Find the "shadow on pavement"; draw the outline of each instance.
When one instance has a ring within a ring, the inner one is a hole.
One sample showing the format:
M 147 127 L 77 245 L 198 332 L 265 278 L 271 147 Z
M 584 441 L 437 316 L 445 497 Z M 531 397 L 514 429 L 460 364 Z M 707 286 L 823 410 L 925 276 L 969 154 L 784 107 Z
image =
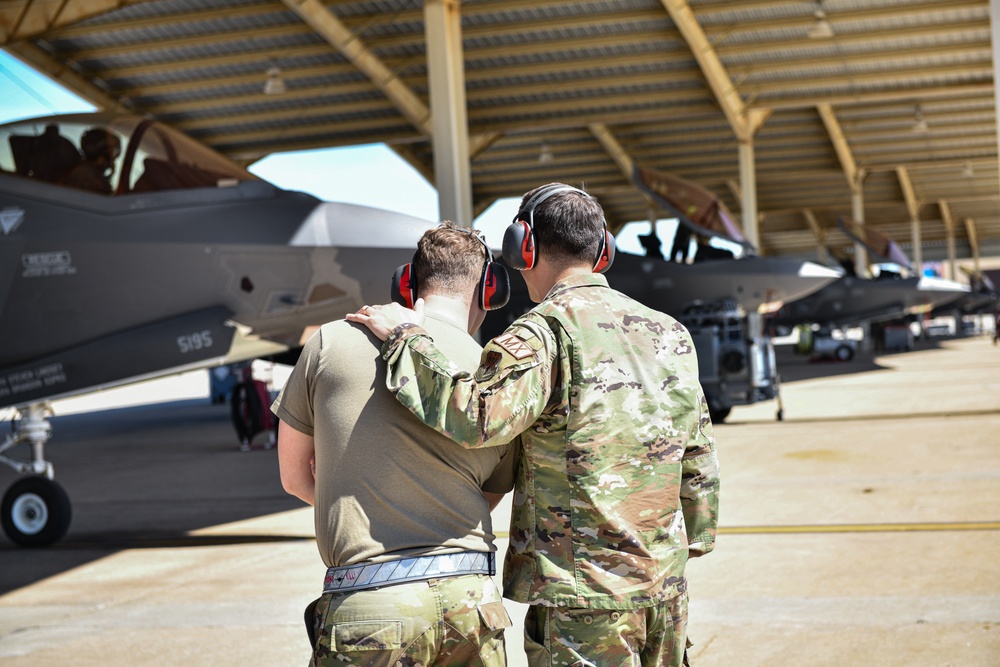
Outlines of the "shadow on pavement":
M 806 380 L 867 372 L 890 370 L 887 366 L 880 365 L 877 359 L 910 353 L 904 351 L 882 352 L 875 353 L 870 351 L 859 350 L 851 361 L 839 361 L 831 358 L 817 359 L 809 356 L 796 354 L 793 345 L 780 345 L 775 348 L 777 369 L 782 383 L 787 383 Z M 936 339 L 916 341 L 913 351 L 940 349 L 940 343 Z
M 210 405 L 207 399 L 196 399 L 52 417 L 52 438 L 46 446 L 46 458 L 55 464 L 56 480 L 65 488 L 73 505 L 73 521 L 63 542 L 48 548 L 28 549 L 17 547 L 0 533 L 0 595 L 124 549 L 199 546 L 235 543 L 307 539 L 303 536 L 245 535 L 190 535 L 190 531 L 304 507 L 301 502 L 285 494 L 279 482 L 276 449 L 240 451 L 228 405 Z M 19 477 L 6 465 L 0 472 L 0 484 L 4 491 Z M 22 461 L 29 457 L 27 445 L 20 445 L 9 453 Z

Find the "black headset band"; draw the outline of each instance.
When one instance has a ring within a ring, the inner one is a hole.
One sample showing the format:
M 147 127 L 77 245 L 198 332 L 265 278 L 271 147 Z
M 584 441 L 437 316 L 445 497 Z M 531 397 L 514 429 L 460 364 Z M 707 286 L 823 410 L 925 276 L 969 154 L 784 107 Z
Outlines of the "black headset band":
M 590 197 L 591 195 L 578 188 L 571 186 L 559 184 L 541 190 L 533 195 L 520 210 L 518 214 L 518 219 L 523 219 L 519 213 L 527 212 L 528 221 L 526 221 L 533 231 L 533 214 L 535 209 L 542 203 L 554 195 L 566 192 L 575 192 L 585 196 Z

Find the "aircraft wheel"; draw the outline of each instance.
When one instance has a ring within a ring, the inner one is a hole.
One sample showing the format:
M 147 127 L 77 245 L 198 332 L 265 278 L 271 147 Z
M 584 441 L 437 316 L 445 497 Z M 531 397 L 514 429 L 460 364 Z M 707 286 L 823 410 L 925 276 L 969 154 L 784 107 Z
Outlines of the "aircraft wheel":
M 836 348 L 835 353 L 835 357 L 840 361 L 846 362 L 851 360 L 854 355 L 854 351 L 850 346 L 846 345 L 841 345 Z
M 1 522 L 3 530 L 9 539 L 20 546 L 48 546 L 60 540 L 67 533 L 71 520 L 71 504 L 68 496 L 60 485 L 45 477 L 33 476 L 24 478 L 13 484 L 3 497 Z
M 709 411 L 711 420 L 713 424 L 721 424 L 729 415 L 731 411 L 731 406 L 712 408 L 710 405 Z

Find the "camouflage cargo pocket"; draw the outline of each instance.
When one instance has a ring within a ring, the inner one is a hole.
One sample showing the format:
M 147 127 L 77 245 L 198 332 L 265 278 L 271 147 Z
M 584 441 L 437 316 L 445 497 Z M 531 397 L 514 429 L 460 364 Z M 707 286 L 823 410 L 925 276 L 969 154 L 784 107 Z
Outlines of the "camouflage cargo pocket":
M 400 649 L 402 645 L 403 623 L 399 621 L 362 621 L 337 624 L 334 628 L 334 650 L 340 651 L 394 650 Z
M 512 622 L 501 601 L 481 604 L 478 608 L 479 614 L 482 621 L 492 632 L 500 631 L 512 626 Z

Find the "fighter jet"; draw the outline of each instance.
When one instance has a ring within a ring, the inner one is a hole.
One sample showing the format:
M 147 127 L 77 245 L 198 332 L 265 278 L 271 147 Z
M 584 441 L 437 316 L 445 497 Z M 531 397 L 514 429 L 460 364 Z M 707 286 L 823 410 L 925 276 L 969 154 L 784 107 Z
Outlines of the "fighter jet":
M 300 347 L 311 328 L 356 310 L 365 303 L 388 302 L 392 270 L 410 259 L 420 235 L 434 224 L 409 216 L 366 207 L 322 202 L 306 194 L 281 190 L 163 123 L 128 115 L 82 114 L 27 120 L 0 126 L 0 407 L 16 406 L 21 415 L 17 430 L 0 447 L 0 460 L 24 475 L 2 498 L 2 527 L 13 542 L 24 545 L 45 545 L 61 539 L 70 524 L 70 504 L 43 452 L 52 427 L 46 418 L 49 400 L 181 371 L 267 356 Z M 22 442 L 32 445 L 31 461 L 14 460 L 2 454 Z
M 945 279 L 929 276 L 883 276 L 877 279 L 861 278 L 848 274 L 811 295 L 785 305 L 769 317 L 769 323 L 776 327 L 787 329 L 800 324 L 815 324 L 824 327 L 838 328 L 872 322 L 888 321 L 929 312 L 944 305 L 953 303 L 970 293 L 968 287 Z
M 1000 294 L 993 280 L 986 272 L 964 267 L 960 267 L 969 282 L 969 293 L 955 301 L 941 305 L 932 310 L 930 314 L 932 318 L 941 315 L 951 315 L 960 317 L 964 315 L 975 314 L 985 314 L 994 312 L 1000 302 Z
M 646 251 L 644 257 L 619 250 L 607 275 L 609 285 L 645 304 L 678 319 L 688 327 L 698 352 L 700 379 L 714 422 L 724 422 L 732 407 L 778 397 L 778 382 L 771 340 L 760 330 L 757 316 L 812 293 L 840 277 L 844 272 L 811 262 L 758 256 L 725 206 L 704 188 L 674 176 L 636 167 L 635 183 L 680 221 L 672 243 L 657 237 L 655 223 L 649 235 L 638 237 Z M 522 281 L 515 275 L 511 281 L 511 298 L 506 310 L 488 315 L 483 327 L 485 335 L 496 335 L 532 305 Z M 720 238 L 733 250 L 727 250 L 712 243 L 712 239 Z
M 964 300 L 972 295 L 970 286 L 933 276 L 918 275 L 910 260 L 897 244 L 880 232 L 841 217 L 837 224 L 847 235 L 865 247 L 870 255 L 887 263 L 893 270 L 882 268 L 873 270 L 874 278 L 858 277 L 853 271 L 809 296 L 787 304 L 771 316 L 770 323 L 777 327 L 788 328 L 800 324 L 815 324 L 824 329 L 893 320 L 908 316 L 926 313 Z
M 760 316 L 810 294 L 842 276 L 844 272 L 811 262 L 759 256 L 734 216 L 719 198 L 704 187 L 675 175 L 635 165 L 632 182 L 662 209 L 674 214 L 679 224 L 667 253 L 654 233 L 640 239 L 646 250 L 646 257 L 638 261 L 639 271 L 626 267 L 608 280 L 619 289 L 676 317 L 688 327 L 698 351 L 700 380 L 707 399 L 713 421 L 722 422 L 733 407 L 779 397 L 778 378 L 772 341 L 763 329 Z M 782 414 L 779 401 L 778 420 Z

